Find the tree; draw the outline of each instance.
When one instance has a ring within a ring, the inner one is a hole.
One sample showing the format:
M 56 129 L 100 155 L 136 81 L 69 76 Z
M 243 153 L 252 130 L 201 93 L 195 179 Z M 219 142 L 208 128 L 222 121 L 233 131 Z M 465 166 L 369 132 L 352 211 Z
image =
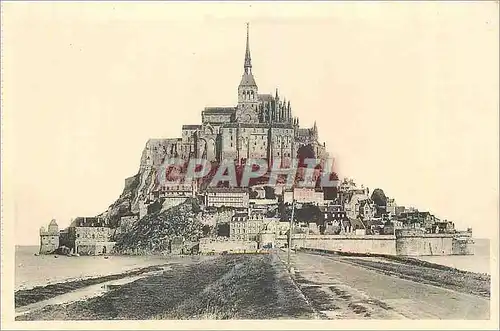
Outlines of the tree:
M 387 204 L 387 198 L 383 190 L 379 188 L 376 188 L 372 193 L 371 198 L 377 206 L 386 206 Z

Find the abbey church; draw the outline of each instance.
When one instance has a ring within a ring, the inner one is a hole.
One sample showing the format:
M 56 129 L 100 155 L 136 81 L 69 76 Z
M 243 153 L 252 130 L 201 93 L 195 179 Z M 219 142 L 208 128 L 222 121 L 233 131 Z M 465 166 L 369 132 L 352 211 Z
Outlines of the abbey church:
M 315 122 L 312 128 L 300 128 L 298 118 L 293 116 L 291 103 L 278 95 L 278 90 L 273 94 L 260 94 L 253 72 L 250 48 L 249 27 L 247 23 L 246 40 L 246 47 L 241 80 L 238 86 L 238 104 L 233 107 L 206 107 L 202 112 L 202 124 L 190 125 L 182 125 L 182 138 L 166 139 L 153 139 L 149 140 L 142 158 L 141 166 L 155 166 L 161 164 L 164 158 L 202 158 L 212 161 L 218 161 L 230 159 L 239 162 L 252 158 L 265 158 L 270 163 L 279 162 L 284 166 L 288 165 L 292 159 L 297 158 L 302 149 L 307 150 L 307 157 L 324 159 L 327 157 L 325 144 L 318 141 L 318 130 Z

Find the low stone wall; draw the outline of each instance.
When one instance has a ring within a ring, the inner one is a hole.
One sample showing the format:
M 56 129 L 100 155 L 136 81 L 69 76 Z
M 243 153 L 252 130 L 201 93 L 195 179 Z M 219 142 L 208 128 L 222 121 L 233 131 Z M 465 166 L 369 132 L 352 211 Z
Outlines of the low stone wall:
M 80 255 L 96 255 L 109 254 L 113 252 L 113 249 L 115 245 L 115 242 L 81 242 L 76 244 L 75 251 L 77 253 Z
M 227 252 L 228 253 L 248 253 L 257 252 L 257 242 L 253 241 L 231 240 L 224 240 L 209 238 L 200 238 L 199 251 L 202 254 Z

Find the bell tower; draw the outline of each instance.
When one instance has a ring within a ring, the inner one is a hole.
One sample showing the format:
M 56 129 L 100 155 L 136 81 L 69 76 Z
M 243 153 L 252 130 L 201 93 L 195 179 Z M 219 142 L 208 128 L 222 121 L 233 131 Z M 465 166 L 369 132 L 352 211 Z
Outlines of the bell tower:
M 236 115 L 237 122 L 254 123 L 258 123 L 258 88 L 252 73 L 251 55 L 249 41 L 249 23 L 247 23 L 246 47 L 244 63 L 244 70 L 238 89 L 238 105 Z

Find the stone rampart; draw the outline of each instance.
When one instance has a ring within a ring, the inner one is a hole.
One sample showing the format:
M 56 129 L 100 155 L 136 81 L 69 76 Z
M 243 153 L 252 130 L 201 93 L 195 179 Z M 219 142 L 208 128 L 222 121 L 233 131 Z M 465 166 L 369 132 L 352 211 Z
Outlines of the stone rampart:
M 368 254 L 377 254 L 396 255 L 395 235 L 356 235 L 351 235 L 297 235 L 292 238 L 292 248 L 304 248 L 342 252 Z
M 295 234 L 292 238 L 292 243 L 291 248 L 296 249 L 305 248 L 309 249 L 362 254 L 371 254 L 392 255 L 415 256 L 450 255 L 462 255 L 473 254 L 471 247 L 472 241 L 470 238 L 460 238 L 453 234 L 425 234 L 422 229 L 400 229 L 395 231 L 395 235 L 357 235 L 353 234 L 337 235 L 317 235 Z M 278 236 L 276 239 L 276 246 L 281 247 L 287 247 L 287 236 Z

